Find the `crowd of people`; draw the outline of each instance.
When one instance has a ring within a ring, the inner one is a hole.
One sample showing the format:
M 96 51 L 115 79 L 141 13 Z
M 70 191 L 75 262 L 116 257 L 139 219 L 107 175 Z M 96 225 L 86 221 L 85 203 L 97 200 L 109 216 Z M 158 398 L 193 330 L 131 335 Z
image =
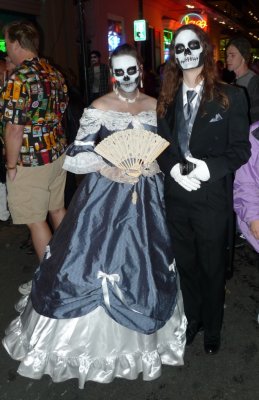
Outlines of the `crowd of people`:
M 135 379 L 142 372 L 144 381 L 160 377 L 163 364 L 174 366 L 183 365 L 185 348 L 193 343 L 198 332 L 204 332 L 204 352 L 210 356 L 220 351 L 228 252 L 233 245 L 234 230 L 233 194 L 240 228 L 257 251 L 259 246 L 258 183 L 258 123 L 256 94 L 248 89 L 248 79 L 239 80 L 245 73 L 255 79 L 247 66 L 248 58 L 243 39 L 233 40 L 227 50 L 228 69 L 234 71 L 237 81 L 231 85 L 223 82 L 215 67 L 212 45 L 207 34 L 195 25 L 184 25 L 175 32 L 171 56 L 161 70 L 161 86 L 157 100 L 145 93 L 145 78 L 142 60 L 133 44 L 119 45 L 111 55 L 109 68 L 100 62 L 101 54 L 97 51 L 91 51 L 90 83 L 91 103 L 84 109 L 76 91 L 72 91 L 61 72 L 38 54 L 39 34 L 32 22 L 18 21 L 5 26 L 4 32 L 8 56 L 13 65 L 11 74 L 5 76 L 0 99 L 0 115 L 3 135 L 8 207 L 13 224 L 27 224 L 39 262 L 31 283 L 27 284 L 22 298 L 16 306 L 19 316 L 7 327 L 3 344 L 10 356 L 20 362 L 17 372 L 26 377 L 38 379 L 47 373 L 55 383 L 77 377 L 81 389 L 89 379 L 106 384 L 116 377 Z M 83 177 L 65 207 L 66 173 Z M 165 147 L 149 160 L 144 154 L 147 146 L 153 150 L 162 141 Z M 249 195 L 244 184 L 248 175 L 255 188 Z M 127 149 L 137 138 L 139 145 L 128 154 Z M 109 143 L 104 154 L 100 155 L 99 144 Z M 109 90 L 108 70 L 113 78 L 113 88 Z

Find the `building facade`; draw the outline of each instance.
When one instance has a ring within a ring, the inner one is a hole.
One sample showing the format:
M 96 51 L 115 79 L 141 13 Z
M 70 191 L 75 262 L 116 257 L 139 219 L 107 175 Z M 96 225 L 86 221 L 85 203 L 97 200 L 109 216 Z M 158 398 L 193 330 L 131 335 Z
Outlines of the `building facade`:
M 77 77 L 80 77 L 80 82 L 84 81 L 84 72 L 87 68 L 89 60 L 89 54 L 91 50 L 99 50 L 102 55 L 102 62 L 108 63 L 110 53 L 118 44 L 127 42 L 137 44 L 144 60 L 145 68 L 156 71 L 158 66 L 165 61 L 169 53 L 169 46 L 175 30 L 183 24 L 194 23 L 207 31 L 213 43 L 215 60 L 220 59 L 224 60 L 224 48 L 229 38 L 236 32 L 241 31 L 250 36 L 254 44 L 259 43 L 259 34 L 256 33 L 259 26 L 259 14 L 258 19 L 254 8 L 242 5 L 242 11 L 236 9 L 231 1 L 191 1 L 189 5 L 186 0 L 78 0 L 0 0 L 0 30 L 5 23 L 18 18 L 28 18 L 36 22 L 40 27 L 43 37 L 41 53 L 65 71 L 73 71 Z M 143 25 L 136 23 L 134 33 L 134 21 L 145 20 L 147 40 L 141 41 Z M 252 21 L 255 26 L 242 25 L 244 21 Z M 1 43 L 1 34 L 0 37 L 0 48 L 5 43 Z

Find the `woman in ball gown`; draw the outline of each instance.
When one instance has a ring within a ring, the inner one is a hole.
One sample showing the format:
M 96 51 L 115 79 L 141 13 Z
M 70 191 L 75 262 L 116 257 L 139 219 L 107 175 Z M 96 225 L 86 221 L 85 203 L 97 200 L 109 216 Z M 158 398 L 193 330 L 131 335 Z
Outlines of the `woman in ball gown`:
M 23 297 L 16 307 L 21 314 L 8 327 L 3 343 L 10 356 L 20 361 L 18 373 L 27 377 L 39 379 L 44 374 L 50 375 L 54 383 L 78 377 L 80 389 L 89 380 L 105 383 L 110 382 L 116 377 L 135 379 L 141 371 L 145 381 L 160 377 L 162 364 L 173 365 L 183 365 L 186 323 L 172 246 L 166 224 L 163 195 L 163 175 L 155 162 L 138 178 L 126 176 L 94 151 L 95 145 L 116 131 L 144 129 L 156 133 L 156 100 L 138 91 L 138 86 L 142 78 L 142 67 L 134 47 L 124 44 L 114 51 L 111 58 L 111 66 L 115 84 L 112 92 L 94 101 L 90 107 L 84 110 L 75 142 L 68 148 L 64 168 L 78 174 L 86 174 L 78 188 L 62 223 L 47 247 L 44 258 L 34 276 L 31 294 Z

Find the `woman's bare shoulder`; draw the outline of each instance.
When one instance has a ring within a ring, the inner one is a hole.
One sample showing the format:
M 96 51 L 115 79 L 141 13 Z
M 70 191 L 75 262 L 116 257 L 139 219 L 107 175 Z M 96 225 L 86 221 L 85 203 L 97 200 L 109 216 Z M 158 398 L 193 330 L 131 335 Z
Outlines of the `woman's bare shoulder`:
M 103 110 L 107 110 L 111 109 L 111 104 L 113 103 L 114 99 L 114 94 L 115 93 L 111 92 L 93 101 L 94 102 L 90 105 L 93 107 L 97 109 Z
M 157 105 L 157 100 L 154 98 L 147 95 L 143 93 L 141 93 L 140 101 L 141 100 L 144 104 L 145 102 L 145 108 L 149 110 L 154 110 L 155 112 Z

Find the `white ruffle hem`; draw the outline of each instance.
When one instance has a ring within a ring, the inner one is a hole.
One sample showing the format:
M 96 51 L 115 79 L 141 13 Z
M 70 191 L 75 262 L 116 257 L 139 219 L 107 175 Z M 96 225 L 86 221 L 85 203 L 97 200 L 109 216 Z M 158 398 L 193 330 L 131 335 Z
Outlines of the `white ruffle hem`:
M 145 335 L 129 329 L 119 324 L 109 317 L 101 306 L 84 316 L 70 319 L 53 319 L 39 315 L 33 308 L 28 296 L 22 298 L 17 308 L 22 313 L 9 326 L 6 332 L 6 336 L 3 340 L 3 345 L 12 358 L 21 361 L 17 373 L 28 378 L 39 379 L 45 374 L 49 374 L 54 382 L 60 382 L 77 377 L 80 389 L 84 388 L 85 382 L 89 380 L 107 384 L 117 377 L 133 380 L 137 378 L 139 373 L 143 372 L 143 380 L 152 380 L 158 378 L 161 374 L 162 364 L 174 366 L 183 365 L 183 360 L 185 344 L 186 318 L 184 314 L 181 292 L 179 291 L 177 304 L 173 315 L 163 328 L 150 335 Z

